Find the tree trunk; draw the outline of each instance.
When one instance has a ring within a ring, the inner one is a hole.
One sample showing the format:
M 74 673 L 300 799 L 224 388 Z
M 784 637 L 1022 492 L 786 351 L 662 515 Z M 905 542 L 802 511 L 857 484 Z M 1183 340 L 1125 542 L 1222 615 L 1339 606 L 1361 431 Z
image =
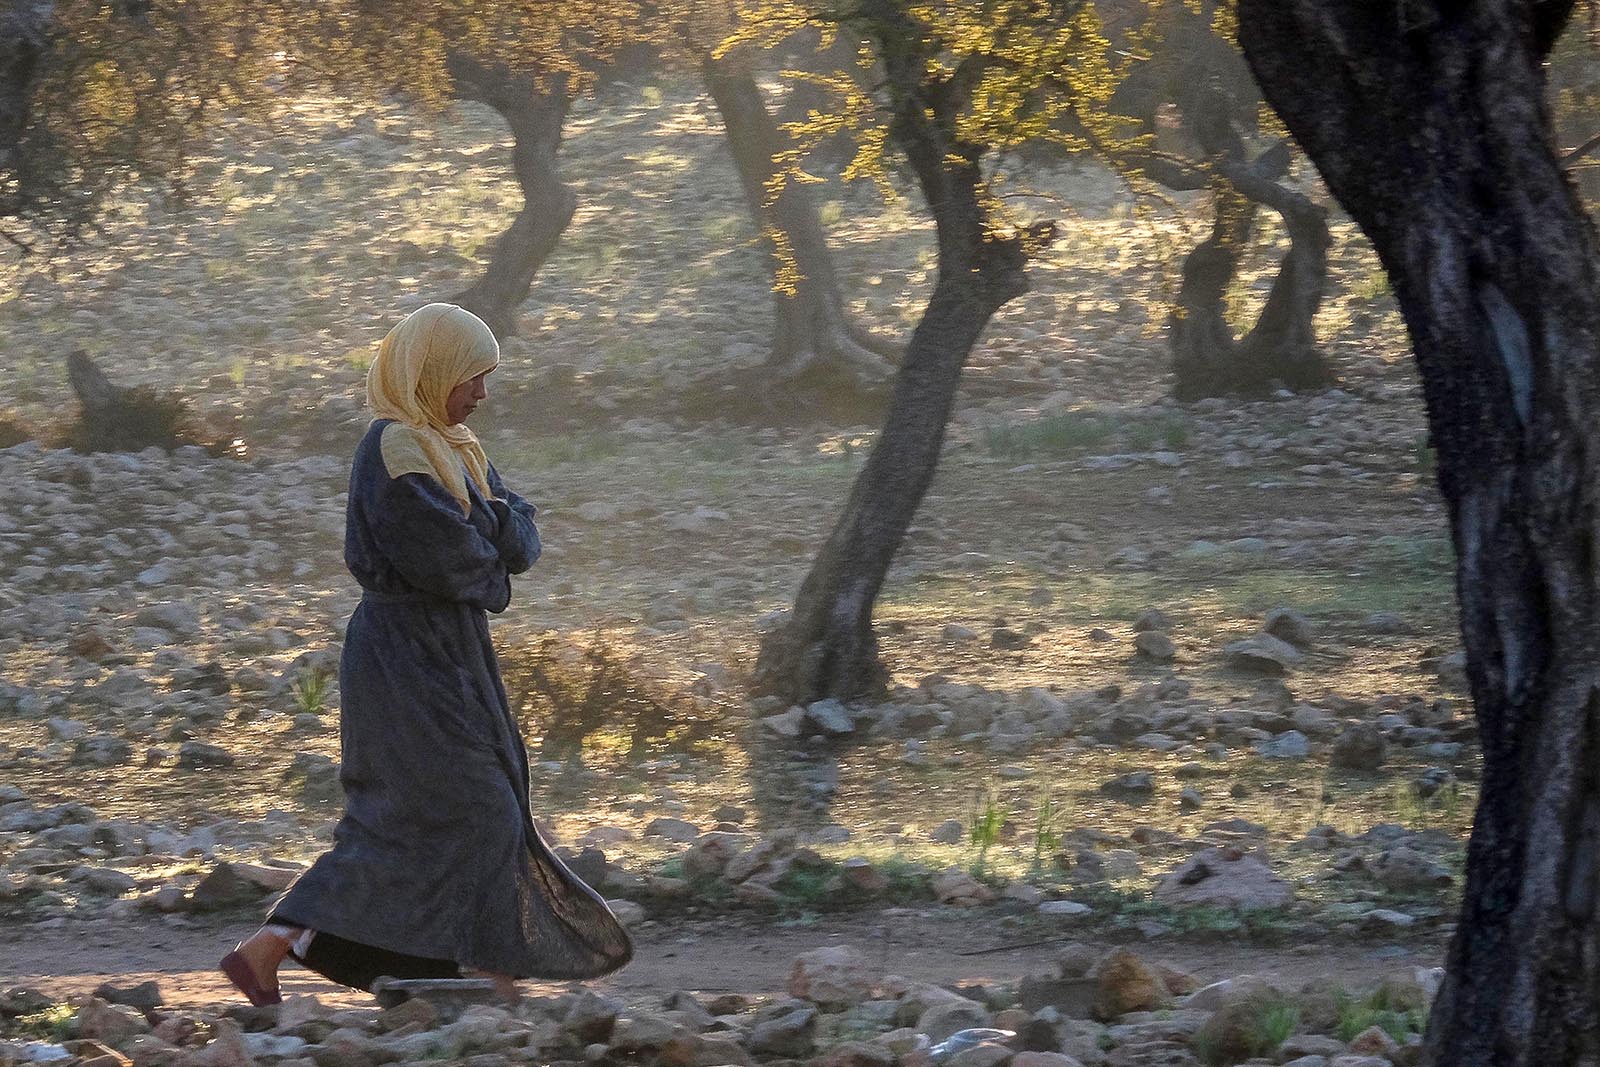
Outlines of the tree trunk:
M 502 65 L 488 66 L 460 53 L 450 53 L 447 64 L 458 96 L 492 106 L 507 122 L 514 138 L 512 165 L 525 202 L 509 228 L 496 239 L 488 268 L 478 281 L 451 300 L 482 318 L 499 338 L 515 335 L 518 310 L 525 300 L 536 275 L 553 250 L 576 210 L 577 195 L 562 181 L 555 167 L 570 99 L 565 75 L 554 75 L 542 84 L 533 74 L 514 72 Z
M 1391 279 L 1416 350 L 1458 562 L 1457 587 L 1468 672 L 1483 748 L 1482 790 L 1468 851 L 1465 896 L 1442 991 L 1431 1015 L 1424 1062 L 1440 1067 L 1594 1067 L 1600 1063 L 1600 608 L 1595 537 L 1600 528 L 1600 258 L 1594 232 L 1555 156 L 1541 63 L 1573 7 L 1571 0 L 1421 0 L 1405 4 L 1319 0 L 1240 0 L 1241 41 L 1270 101 L 1318 166 L 1331 189 L 1373 241 Z
M 1327 385 L 1333 378 L 1315 344 L 1314 322 L 1326 279 L 1326 253 L 1330 240 L 1324 211 L 1306 198 L 1278 184 L 1289 163 L 1287 145 L 1274 146 L 1248 165 L 1244 161 L 1245 146 L 1234 126 L 1234 102 L 1217 88 L 1202 84 L 1184 95 L 1181 109 L 1187 126 L 1205 153 L 1211 157 L 1216 216 L 1212 236 L 1186 258 L 1177 305 L 1169 321 L 1176 398 L 1186 401 L 1226 394 L 1265 395 L 1275 388 L 1308 389 Z M 1239 340 L 1227 320 L 1225 299 L 1252 235 L 1260 205 L 1274 208 L 1283 218 L 1291 243 L 1256 325 Z
M 1327 249 L 1331 240 L 1323 210 L 1304 197 L 1244 168 L 1222 166 L 1216 189 L 1216 219 L 1212 236 L 1188 255 L 1176 307 L 1169 322 L 1176 398 L 1186 401 L 1226 394 L 1263 395 L 1278 387 L 1301 391 L 1331 384 L 1334 377 L 1316 346 L 1314 322 L 1325 285 Z M 1226 316 L 1225 294 L 1235 277 L 1261 203 L 1278 209 L 1292 241 L 1255 325 L 1245 337 L 1237 340 Z
M 33 208 L 40 193 L 36 188 L 27 146 L 23 144 L 31 123 L 40 68 L 48 43 L 47 24 L 53 16 L 50 9 L 37 5 L 15 5 L 0 14 L 0 218 L 20 217 Z
M 802 585 L 790 617 L 765 635 L 755 670 L 755 689 L 801 704 L 828 697 L 847 699 L 882 695 L 888 682 L 872 625 L 873 608 L 891 562 L 934 475 L 962 366 L 993 312 L 1028 289 L 1022 240 L 993 233 L 979 196 L 981 147 L 958 141 L 953 134 L 965 98 L 951 83 L 926 84 L 926 58 L 913 46 L 919 38 L 909 19 L 891 3 L 868 3 L 880 14 L 878 47 L 898 103 L 890 124 L 890 136 L 908 157 L 937 226 L 938 272 L 932 298 L 912 335 L 895 381 L 884 427 L 834 529 Z
M 772 352 L 762 375 L 769 381 L 806 384 L 824 389 L 874 387 L 887 381 L 894 369 L 888 358 L 894 347 L 851 323 L 816 205 L 806 186 L 788 182 L 776 199 L 769 197 L 768 183 L 779 171 L 774 157 L 791 147 L 789 138 L 771 117 L 758 85 L 750 75 L 725 61 L 707 59 L 703 65 L 704 77 L 727 130 L 727 139 L 748 205 L 766 244 L 776 282 L 783 260 L 775 238 L 785 243 L 796 274 L 791 292 L 773 285 L 775 324 Z

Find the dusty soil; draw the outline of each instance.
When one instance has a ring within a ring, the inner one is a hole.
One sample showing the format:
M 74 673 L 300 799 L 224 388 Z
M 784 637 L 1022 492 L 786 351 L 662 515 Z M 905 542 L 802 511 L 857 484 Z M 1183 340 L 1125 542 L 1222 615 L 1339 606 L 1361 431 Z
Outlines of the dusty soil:
M 946 909 L 923 913 L 833 918 L 797 928 L 736 920 L 654 924 L 638 932 L 636 960 L 615 974 L 590 985 L 642 1004 L 675 990 L 762 994 L 782 991 L 793 957 L 823 945 L 849 943 L 874 956 L 887 972 L 940 983 L 1003 982 L 1050 970 L 1060 942 L 1075 939 L 1067 932 L 1044 944 L 1031 944 L 1050 936 L 1007 934 L 988 915 Z M 94 922 L 53 930 L 0 928 L 0 985 L 31 985 L 61 1000 L 88 993 L 106 979 L 123 984 L 156 979 L 171 1005 L 196 1006 L 232 1001 L 238 996 L 213 966 L 223 952 L 253 928 L 247 921 L 193 921 L 185 924 Z M 1311 978 L 1332 978 L 1356 988 L 1388 972 L 1440 965 L 1444 948 L 1435 941 L 1418 941 L 1402 946 L 1382 943 L 1308 944 L 1288 950 L 1227 941 L 1148 943 L 1140 953 L 1206 981 L 1253 973 L 1291 987 Z M 285 994 L 314 994 L 329 1002 L 367 1003 L 367 995 L 337 987 L 291 963 L 280 974 Z M 530 992 L 543 988 L 537 983 L 525 983 Z

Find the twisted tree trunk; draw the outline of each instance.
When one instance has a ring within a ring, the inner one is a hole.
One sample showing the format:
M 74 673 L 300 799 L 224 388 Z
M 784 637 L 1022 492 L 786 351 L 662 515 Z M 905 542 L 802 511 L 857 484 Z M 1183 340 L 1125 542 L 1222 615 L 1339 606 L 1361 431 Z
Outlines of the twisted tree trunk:
M 542 82 L 535 74 L 514 71 L 503 65 L 487 65 L 458 52 L 448 56 L 448 69 L 459 97 L 489 105 L 505 119 L 513 135 L 513 167 L 525 203 L 509 227 L 496 240 L 488 267 L 479 281 L 450 300 L 480 316 L 498 337 L 515 335 L 518 309 L 526 299 L 534 279 L 556 245 L 576 210 L 577 196 L 561 179 L 555 167 L 570 101 L 566 75 L 553 75 Z
M 879 657 L 871 616 L 888 568 L 933 477 L 963 364 L 994 311 L 1028 289 L 1022 239 L 994 234 L 979 197 L 981 147 L 957 140 L 954 130 L 965 99 L 963 88 L 949 81 L 926 84 L 926 59 L 916 50 L 917 32 L 897 5 L 868 1 L 877 23 L 877 45 L 898 102 L 889 133 L 906 154 L 935 219 L 938 244 L 938 274 L 932 297 L 910 340 L 895 382 L 884 426 L 830 536 L 803 583 L 790 617 L 763 639 L 755 671 L 755 689 L 796 702 L 881 695 L 889 676 Z
M 773 285 L 775 325 L 771 355 L 761 374 L 771 382 L 802 383 L 824 388 L 869 388 L 883 384 L 893 374 L 893 346 L 854 324 L 846 310 L 840 284 L 817 208 L 806 186 L 788 182 L 776 197 L 769 195 L 769 184 L 779 170 L 775 157 L 792 147 L 789 137 L 774 120 L 752 75 L 726 60 L 707 59 L 702 66 L 704 78 L 724 122 L 729 146 L 750 211 L 762 233 L 776 282 L 783 258 L 775 239 L 783 241 L 798 276 L 790 290 Z
M 1483 745 L 1483 785 L 1468 852 L 1466 892 L 1442 991 L 1431 1015 L 1424 1062 L 1440 1067 L 1593 1067 L 1600 1062 L 1600 593 L 1596 576 L 1600 499 L 1600 246 L 1554 151 L 1542 63 L 1572 9 L 1572 0 L 1413 0 L 1407 3 L 1346 0 L 1240 0 L 1241 41 L 1268 98 L 1374 244 L 1391 278 L 1415 348 L 1458 561 L 1457 587 L 1469 679 Z
M 1213 87 L 1203 85 L 1188 92 L 1181 103 L 1185 121 L 1210 158 L 1216 215 L 1212 236 L 1186 258 L 1178 301 L 1169 321 L 1175 396 L 1182 401 L 1226 394 L 1263 395 L 1280 386 L 1297 390 L 1326 386 L 1333 378 L 1315 343 L 1314 320 L 1326 281 L 1326 253 L 1330 239 L 1324 211 L 1305 197 L 1279 184 L 1290 162 L 1286 145 L 1276 146 L 1246 165 L 1244 144 L 1234 127 L 1232 100 Z M 1227 318 L 1225 299 L 1251 238 L 1260 205 L 1278 211 L 1292 240 L 1257 323 L 1239 340 Z

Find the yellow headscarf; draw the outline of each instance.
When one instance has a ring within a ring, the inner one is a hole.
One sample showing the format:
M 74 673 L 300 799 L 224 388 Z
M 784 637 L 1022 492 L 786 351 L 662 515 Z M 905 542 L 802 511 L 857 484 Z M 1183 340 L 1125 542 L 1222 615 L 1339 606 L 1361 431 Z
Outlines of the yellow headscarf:
M 446 399 L 456 386 L 498 366 L 499 346 L 490 328 L 474 314 L 453 304 L 431 303 L 409 314 L 384 337 L 367 377 L 367 401 L 375 420 L 390 419 L 409 427 L 434 474 L 470 515 L 471 505 L 466 479 L 469 474 L 487 499 L 493 495 L 488 483 L 488 459 L 475 434 L 463 424 L 448 425 Z

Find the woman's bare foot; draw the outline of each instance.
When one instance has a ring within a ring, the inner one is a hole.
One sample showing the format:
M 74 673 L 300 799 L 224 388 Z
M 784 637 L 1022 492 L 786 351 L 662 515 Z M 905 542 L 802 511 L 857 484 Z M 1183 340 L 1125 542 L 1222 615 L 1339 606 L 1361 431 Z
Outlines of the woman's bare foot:
M 237 946 L 235 951 L 246 960 L 259 986 L 264 989 L 274 989 L 278 987 L 277 971 L 288 954 L 294 940 L 266 928 L 263 928 Z

